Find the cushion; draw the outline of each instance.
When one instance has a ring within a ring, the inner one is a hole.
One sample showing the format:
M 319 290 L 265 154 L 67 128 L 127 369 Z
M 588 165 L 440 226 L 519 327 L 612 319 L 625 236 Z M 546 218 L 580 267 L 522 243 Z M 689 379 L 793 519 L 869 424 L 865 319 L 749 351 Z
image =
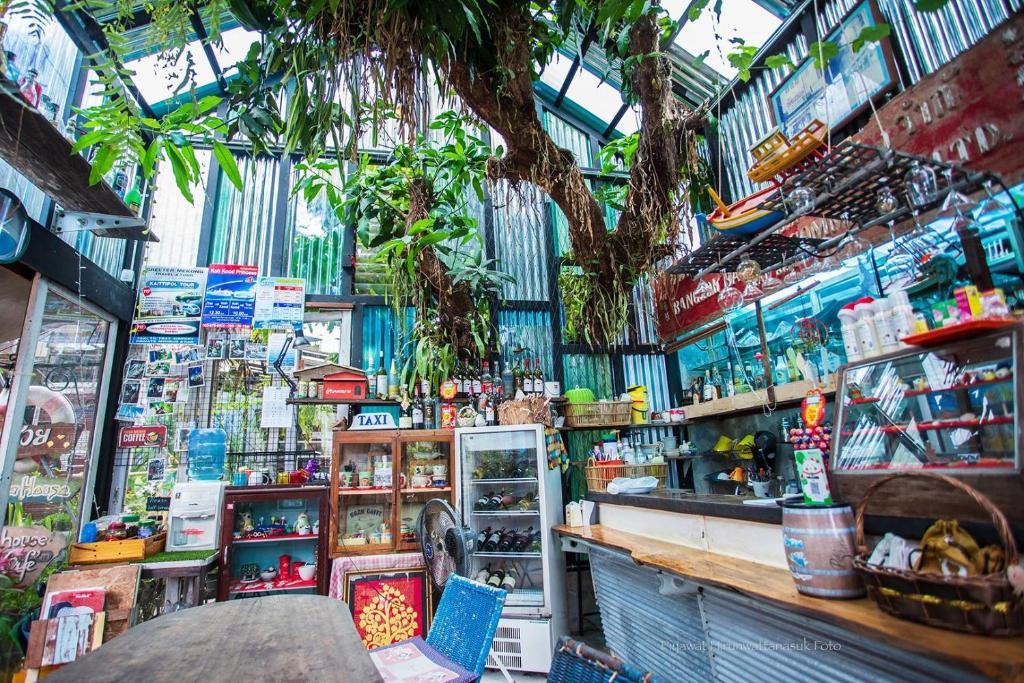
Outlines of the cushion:
M 470 683 L 478 678 L 474 673 L 466 670 L 435 650 L 420 637 L 415 637 L 411 639 L 369 651 L 372 661 L 386 683 Z

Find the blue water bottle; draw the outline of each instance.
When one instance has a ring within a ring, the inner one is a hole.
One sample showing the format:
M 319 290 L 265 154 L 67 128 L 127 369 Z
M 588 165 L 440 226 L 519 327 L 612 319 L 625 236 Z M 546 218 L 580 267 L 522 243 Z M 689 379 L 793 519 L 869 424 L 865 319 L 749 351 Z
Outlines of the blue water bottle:
M 219 428 L 193 429 L 189 436 L 188 473 L 190 480 L 212 481 L 221 479 L 224 473 L 226 446 L 226 434 L 224 430 Z

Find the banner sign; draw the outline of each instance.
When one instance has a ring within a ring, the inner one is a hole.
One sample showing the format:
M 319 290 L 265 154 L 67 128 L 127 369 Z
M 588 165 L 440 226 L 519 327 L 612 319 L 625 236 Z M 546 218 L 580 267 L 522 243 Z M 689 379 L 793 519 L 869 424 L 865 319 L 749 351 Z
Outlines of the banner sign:
M 1024 16 L 1018 13 L 991 32 L 980 42 L 934 73 L 927 76 L 885 104 L 853 140 L 861 143 L 883 145 L 887 136 L 891 148 L 944 161 L 963 164 L 972 169 L 992 171 L 1003 176 L 1008 187 L 1024 180 L 1024 118 L 1020 111 L 1024 93 L 1024 79 L 1019 68 L 1024 58 Z
M 302 324 L 305 298 L 305 279 L 297 278 L 265 277 L 259 279 L 255 297 L 255 307 L 253 325 L 254 329 L 276 329 L 291 330 Z
M 132 426 L 121 428 L 118 435 L 118 448 L 156 448 L 163 447 L 166 441 L 166 432 L 167 430 L 165 426 Z
M 147 266 L 142 269 L 135 317 L 133 321 L 130 339 L 130 344 L 198 344 L 199 324 L 207 277 L 206 268 L 184 268 L 157 266 Z
M 242 265 L 214 264 L 209 267 L 206 288 L 206 297 L 202 312 L 202 328 L 228 328 L 251 327 L 253 322 L 258 274 L 258 266 Z

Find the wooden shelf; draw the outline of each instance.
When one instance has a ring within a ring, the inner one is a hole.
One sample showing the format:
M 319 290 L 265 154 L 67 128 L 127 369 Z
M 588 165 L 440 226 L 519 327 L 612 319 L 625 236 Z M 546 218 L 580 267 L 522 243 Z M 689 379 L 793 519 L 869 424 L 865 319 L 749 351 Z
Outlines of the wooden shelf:
M 400 401 L 394 400 L 366 399 L 359 400 L 353 399 L 332 399 L 290 398 L 285 401 L 290 404 L 303 405 L 341 405 L 364 406 L 398 406 Z
M 722 419 L 737 414 L 761 410 L 764 405 L 772 405 L 767 389 L 759 389 L 755 391 L 684 407 L 686 414 L 686 421 L 691 422 L 704 419 Z M 773 392 L 775 397 L 774 405 L 776 409 L 799 404 L 814 385 L 809 381 L 803 380 L 774 386 L 770 388 Z M 834 395 L 836 389 L 834 381 L 819 387 L 826 397 Z
M 44 114 L 27 103 L 20 95 L 17 85 L 2 77 L 0 84 L 0 157 L 68 211 L 96 213 L 126 217 L 136 217 L 116 193 L 104 182 L 89 185 L 91 166 L 80 154 L 72 153 L 72 145 Z
M 391 496 L 394 490 L 390 488 L 356 488 L 358 487 L 347 488 L 341 487 L 338 491 L 340 496 L 356 496 L 379 495 L 384 495 Z
M 283 535 L 259 538 L 236 538 L 231 541 L 233 545 L 253 544 L 262 543 L 288 542 L 293 541 L 318 540 L 318 535 L 314 534 L 308 534 L 304 535 L 296 534 L 286 534 Z
M 236 579 L 232 583 L 229 590 L 230 595 L 250 593 L 271 592 L 276 592 L 296 590 L 317 589 L 317 581 L 315 578 L 310 580 L 292 579 L 277 579 L 273 581 L 265 581 L 261 580 L 256 582 L 243 584 Z
M 451 492 L 452 488 L 449 486 L 447 487 L 432 487 L 410 488 L 399 489 L 401 494 L 437 493 Z
M 586 426 L 576 427 L 564 426 L 559 428 L 560 431 L 570 432 L 581 431 L 621 431 L 632 430 L 655 429 L 671 429 L 683 426 L 684 422 L 670 422 L 668 423 L 656 423 L 634 424 L 611 426 Z

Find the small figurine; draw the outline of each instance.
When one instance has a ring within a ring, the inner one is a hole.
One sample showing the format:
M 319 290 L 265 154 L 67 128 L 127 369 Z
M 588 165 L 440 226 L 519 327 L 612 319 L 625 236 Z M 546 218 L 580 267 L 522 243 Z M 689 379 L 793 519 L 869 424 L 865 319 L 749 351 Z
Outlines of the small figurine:
M 299 535 L 308 535 L 312 533 L 312 528 L 307 514 L 304 512 L 299 514 L 294 525 L 295 533 Z
M 251 535 L 255 529 L 252 515 L 250 511 L 246 511 L 241 514 L 241 533 L 243 537 L 246 536 Z

